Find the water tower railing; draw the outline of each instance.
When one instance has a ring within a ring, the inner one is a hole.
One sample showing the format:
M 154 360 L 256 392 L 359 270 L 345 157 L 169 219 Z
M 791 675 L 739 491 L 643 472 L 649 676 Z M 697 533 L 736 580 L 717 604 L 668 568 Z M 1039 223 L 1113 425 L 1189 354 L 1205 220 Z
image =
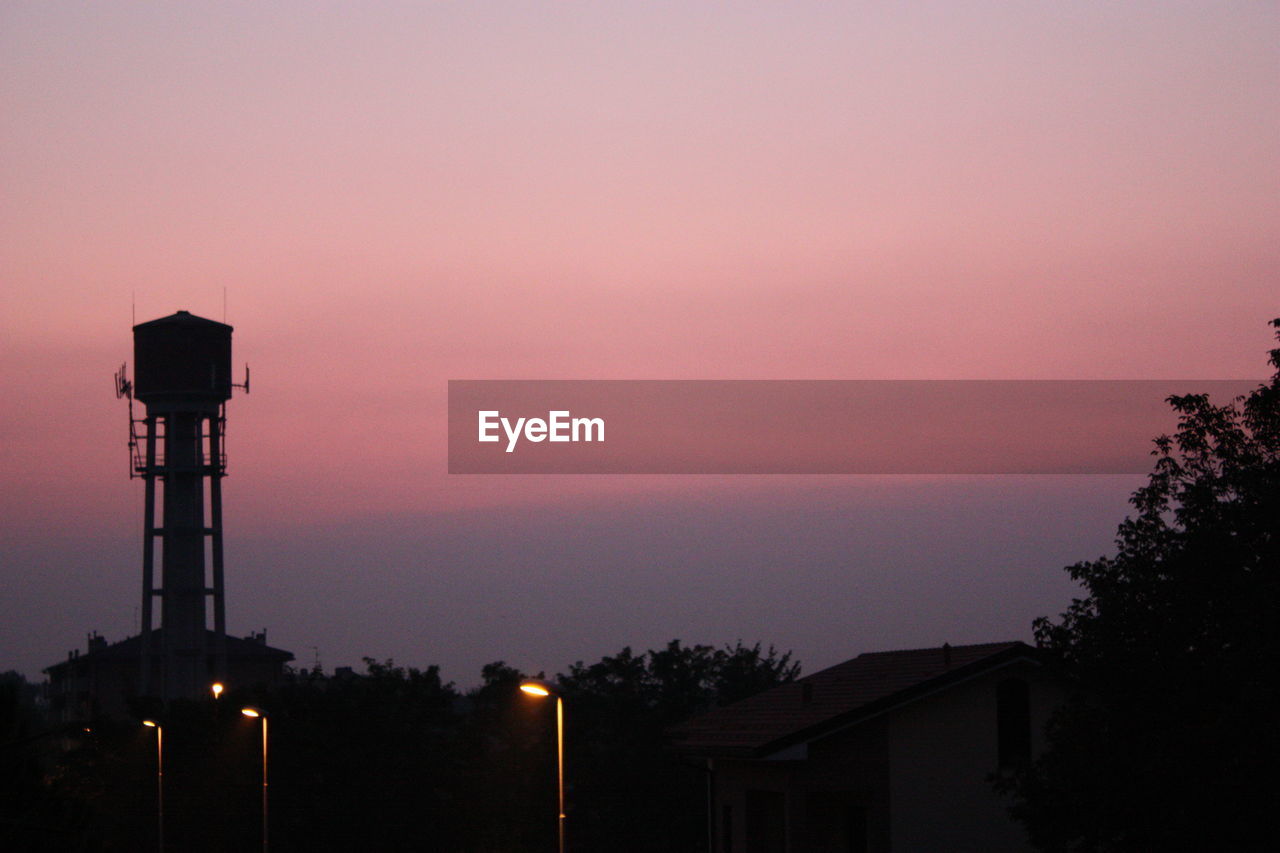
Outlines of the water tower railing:
M 152 473 L 163 473 L 165 466 L 164 441 L 164 419 L 158 418 L 154 420 L 156 445 L 154 466 L 149 468 L 146 457 L 147 434 L 149 421 L 145 419 L 131 418 L 129 446 L 131 461 L 130 478 L 142 477 Z M 227 455 L 225 449 L 225 416 L 218 416 L 217 421 L 221 440 L 217 461 L 213 460 L 209 451 L 207 435 L 203 438 L 200 467 L 205 473 L 224 474 L 227 466 Z

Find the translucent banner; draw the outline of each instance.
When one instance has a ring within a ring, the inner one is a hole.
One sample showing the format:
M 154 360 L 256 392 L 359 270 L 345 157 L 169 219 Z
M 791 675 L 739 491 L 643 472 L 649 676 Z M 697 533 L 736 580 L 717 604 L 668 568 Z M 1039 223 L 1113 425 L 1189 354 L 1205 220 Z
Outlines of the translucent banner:
M 1130 474 L 1150 471 L 1153 438 L 1176 431 L 1177 420 L 1166 399 L 1172 395 L 1209 394 L 1213 403 L 1224 404 L 1260 385 L 1258 380 L 457 380 L 449 382 L 449 473 L 458 474 Z

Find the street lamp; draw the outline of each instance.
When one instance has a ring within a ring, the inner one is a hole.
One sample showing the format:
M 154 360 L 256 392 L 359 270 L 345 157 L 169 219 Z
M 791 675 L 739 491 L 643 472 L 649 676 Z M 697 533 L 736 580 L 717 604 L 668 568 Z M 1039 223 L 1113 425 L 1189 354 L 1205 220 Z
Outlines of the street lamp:
M 162 853 L 164 849 L 164 807 L 163 784 L 163 755 L 162 736 L 163 728 L 159 723 L 151 719 L 143 720 L 143 726 L 156 729 L 157 761 L 157 849 Z
M 252 718 L 260 718 L 262 723 L 262 849 L 263 853 L 268 853 L 269 848 L 268 835 L 268 721 L 266 713 L 254 707 L 243 707 L 240 712 L 245 716 Z
M 211 691 L 215 699 L 215 700 L 219 699 L 225 688 L 221 682 L 214 682 L 211 686 Z
M 520 690 L 528 695 L 539 698 L 544 698 L 555 695 L 556 701 L 558 792 L 558 853 L 565 853 L 565 818 L 564 731 L 564 708 L 563 697 L 557 688 L 551 684 L 541 680 L 527 679 L 520 684 Z

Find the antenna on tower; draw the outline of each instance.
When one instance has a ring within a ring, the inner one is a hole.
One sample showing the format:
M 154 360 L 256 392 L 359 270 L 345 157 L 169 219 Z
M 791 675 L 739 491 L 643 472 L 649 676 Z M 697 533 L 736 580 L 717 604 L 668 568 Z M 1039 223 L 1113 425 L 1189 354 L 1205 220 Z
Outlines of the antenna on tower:
M 128 398 L 132 401 L 132 382 L 126 378 L 126 366 L 123 362 L 121 366 L 114 376 L 117 398 Z

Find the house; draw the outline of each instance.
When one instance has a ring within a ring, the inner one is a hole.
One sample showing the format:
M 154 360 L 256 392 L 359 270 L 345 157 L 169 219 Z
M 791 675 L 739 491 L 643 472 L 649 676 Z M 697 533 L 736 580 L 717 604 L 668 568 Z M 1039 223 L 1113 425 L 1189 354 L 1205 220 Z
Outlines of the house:
M 48 679 L 45 689 L 48 706 L 54 720 L 61 723 L 82 722 L 102 718 L 127 719 L 137 711 L 131 704 L 139 699 L 142 652 L 141 635 L 135 635 L 113 644 L 95 633 L 88 637 L 88 647 L 85 653 L 75 650 L 69 652 L 67 659 L 44 669 Z M 295 657 L 291 652 L 267 646 L 265 631 L 245 638 L 226 636 L 227 668 L 224 676 L 215 675 L 213 655 L 208 655 L 203 665 L 210 684 L 220 678 L 235 687 L 278 684 L 284 680 L 285 665 Z M 151 659 L 151 684 L 160 684 L 161 658 L 157 656 Z M 153 632 L 153 643 L 158 646 L 163 640 L 163 628 Z M 205 635 L 208 648 L 214 648 L 216 637 L 211 630 Z
M 941 853 L 1029 851 L 1023 829 L 1007 815 L 1008 803 L 991 788 L 991 776 L 1030 760 L 1042 747 L 1042 728 L 1052 709 L 1061 701 L 1062 691 L 1042 665 L 1035 650 L 1018 641 L 863 654 L 825 670 L 693 718 L 669 732 L 676 750 L 703 763 L 708 773 L 709 833 L 712 853 Z

